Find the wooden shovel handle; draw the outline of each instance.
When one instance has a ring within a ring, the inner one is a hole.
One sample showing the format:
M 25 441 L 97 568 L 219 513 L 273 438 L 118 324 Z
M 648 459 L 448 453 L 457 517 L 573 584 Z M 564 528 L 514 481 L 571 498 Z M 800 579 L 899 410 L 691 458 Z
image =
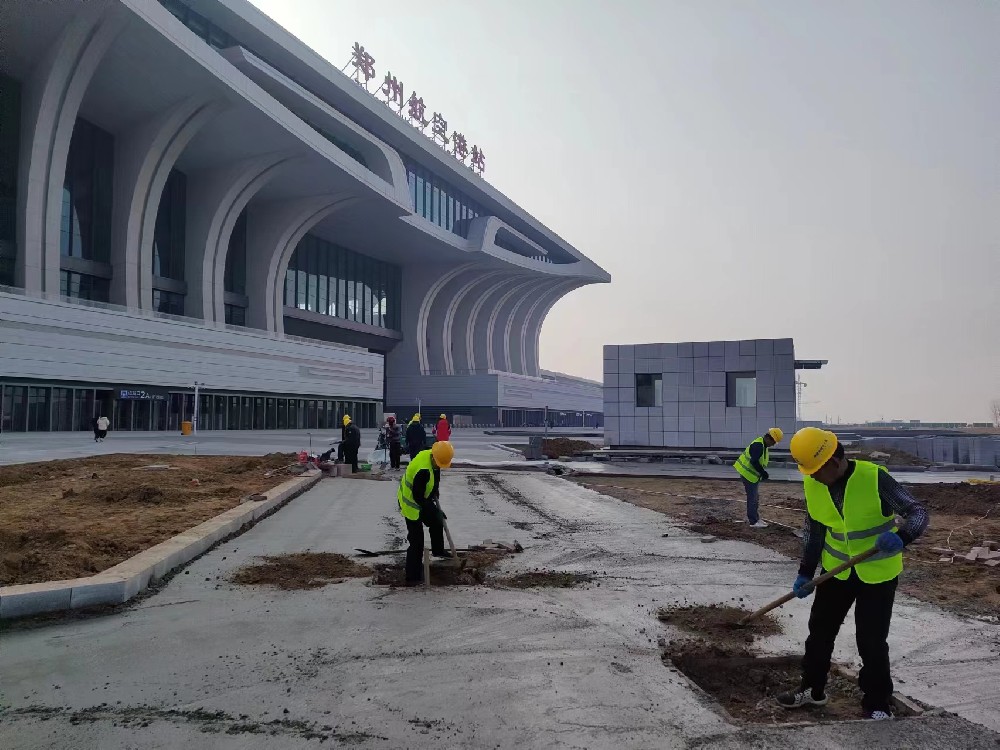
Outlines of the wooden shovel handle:
M 815 587 L 872 556 L 878 552 L 877 547 L 873 547 L 853 557 L 807 583 L 806 586 Z M 796 593 L 792 591 L 771 602 L 740 620 L 737 624 L 743 626 L 796 597 Z

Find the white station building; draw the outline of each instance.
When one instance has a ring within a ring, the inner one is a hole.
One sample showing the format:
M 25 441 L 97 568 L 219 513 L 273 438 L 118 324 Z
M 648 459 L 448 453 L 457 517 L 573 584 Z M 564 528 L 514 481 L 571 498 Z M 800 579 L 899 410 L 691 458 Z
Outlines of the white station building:
M 447 413 L 462 424 L 540 424 L 544 412 L 561 424 L 601 423 L 601 384 L 540 370 L 539 331 L 552 304 L 579 286 L 610 281 L 608 274 L 491 186 L 469 166 L 244 0 L 7 0 L 0 4 L 0 366 L 3 431 L 81 430 L 103 413 L 117 430 L 173 430 L 197 413 L 200 429 L 333 428 L 347 412 L 363 426 L 374 426 L 383 411 Z

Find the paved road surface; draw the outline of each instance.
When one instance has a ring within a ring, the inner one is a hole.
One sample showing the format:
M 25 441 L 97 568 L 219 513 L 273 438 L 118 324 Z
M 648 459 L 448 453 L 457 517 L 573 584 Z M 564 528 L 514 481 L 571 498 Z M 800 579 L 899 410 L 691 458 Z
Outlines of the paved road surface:
M 995 748 L 1000 728 L 1000 626 L 956 617 L 903 597 L 898 600 L 890 644 L 900 689 L 980 724 L 955 717 L 791 729 L 740 729 L 727 723 L 682 677 L 662 666 L 657 639 L 678 636 L 652 615 L 662 604 L 725 602 L 741 596 L 758 605 L 786 591 L 797 565 L 772 551 L 732 540 L 705 545 L 657 513 L 611 499 L 548 475 L 453 472 L 445 481 L 444 504 L 459 545 L 484 539 L 519 539 L 527 551 L 504 562 L 504 570 L 551 569 L 595 573 L 595 581 L 581 588 L 516 591 L 480 587 L 388 590 L 358 579 L 304 593 L 240 587 L 227 583 L 228 574 L 263 554 L 396 546 L 404 535 L 389 483 L 328 479 L 243 536 L 210 552 L 134 608 L 102 617 L 62 622 L 0 634 L 0 712 L 0 747 L 16 750 L 317 748 L 348 744 L 361 748 L 665 748 L 677 747 L 836 748 Z M 793 601 L 783 610 L 786 633 L 763 641 L 764 651 L 797 652 L 804 637 L 809 604 Z M 850 618 L 836 656 L 851 663 L 855 655 Z

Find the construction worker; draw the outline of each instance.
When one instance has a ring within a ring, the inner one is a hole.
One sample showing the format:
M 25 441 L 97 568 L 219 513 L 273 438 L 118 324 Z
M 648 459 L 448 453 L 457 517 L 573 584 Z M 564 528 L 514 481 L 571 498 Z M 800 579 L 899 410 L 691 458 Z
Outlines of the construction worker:
M 440 508 L 438 501 L 441 481 L 440 470 L 450 468 L 454 455 L 454 450 L 450 442 L 435 442 L 431 449 L 421 451 L 410 462 L 400 481 L 397 497 L 401 513 L 406 521 L 408 545 L 405 567 L 405 579 L 408 586 L 421 584 L 423 578 L 422 559 L 424 548 L 423 525 L 427 526 L 430 534 L 432 554 L 437 557 L 452 557 L 444 548 L 443 521 L 446 517 Z
M 752 528 L 765 528 L 769 525 L 759 518 L 759 483 L 763 480 L 769 480 L 769 475 L 766 469 L 769 462 L 769 448 L 775 445 L 783 439 L 783 431 L 777 427 L 771 427 L 765 435 L 756 438 L 752 441 L 733 465 L 737 472 L 741 475 L 747 499 L 747 520 Z
M 898 577 L 903 568 L 902 549 L 920 536 L 928 525 L 928 512 L 883 467 L 867 461 L 847 459 L 835 433 L 808 426 L 798 431 L 791 441 L 790 450 L 803 475 L 807 512 L 807 534 L 799 572 L 792 589 L 799 598 L 810 596 L 817 563 L 826 571 L 858 554 L 876 547 L 877 553 L 819 586 L 811 610 L 800 687 L 777 695 L 778 703 L 788 709 L 827 703 L 825 687 L 835 640 L 850 607 L 855 604 L 856 638 L 863 665 L 859 675 L 859 686 L 863 694 L 862 709 L 867 719 L 893 719 L 890 701 L 893 690 L 887 641 Z M 904 518 L 902 526 L 896 526 L 896 516 Z
M 451 433 L 451 429 L 447 419 L 446 415 L 442 413 L 435 428 L 434 434 L 437 441 L 450 441 Z
M 425 444 L 427 436 L 424 428 L 421 423 L 421 415 L 415 412 L 406 430 L 405 437 L 408 451 L 411 461 L 415 459 L 418 454 L 426 448 Z
M 342 442 L 343 450 L 343 461 L 352 465 L 352 473 L 358 473 L 358 456 L 361 444 L 361 434 L 359 429 L 351 420 L 350 416 L 345 415 L 343 419 L 343 432 L 344 438 Z

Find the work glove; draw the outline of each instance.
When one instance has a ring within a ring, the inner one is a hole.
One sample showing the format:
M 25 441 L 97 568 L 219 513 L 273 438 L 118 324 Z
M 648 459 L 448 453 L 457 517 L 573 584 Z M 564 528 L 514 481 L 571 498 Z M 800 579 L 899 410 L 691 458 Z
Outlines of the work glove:
M 769 480 L 769 474 L 766 470 L 762 470 L 761 473 L 761 478 L 764 482 L 765 481 Z
M 797 577 L 793 585 L 792 590 L 798 598 L 805 598 L 812 594 L 815 586 L 811 584 L 811 578 L 800 574 Z
M 896 532 L 884 532 L 877 537 L 876 546 L 880 552 L 893 554 L 902 551 L 904 544 L 902 539 Z

